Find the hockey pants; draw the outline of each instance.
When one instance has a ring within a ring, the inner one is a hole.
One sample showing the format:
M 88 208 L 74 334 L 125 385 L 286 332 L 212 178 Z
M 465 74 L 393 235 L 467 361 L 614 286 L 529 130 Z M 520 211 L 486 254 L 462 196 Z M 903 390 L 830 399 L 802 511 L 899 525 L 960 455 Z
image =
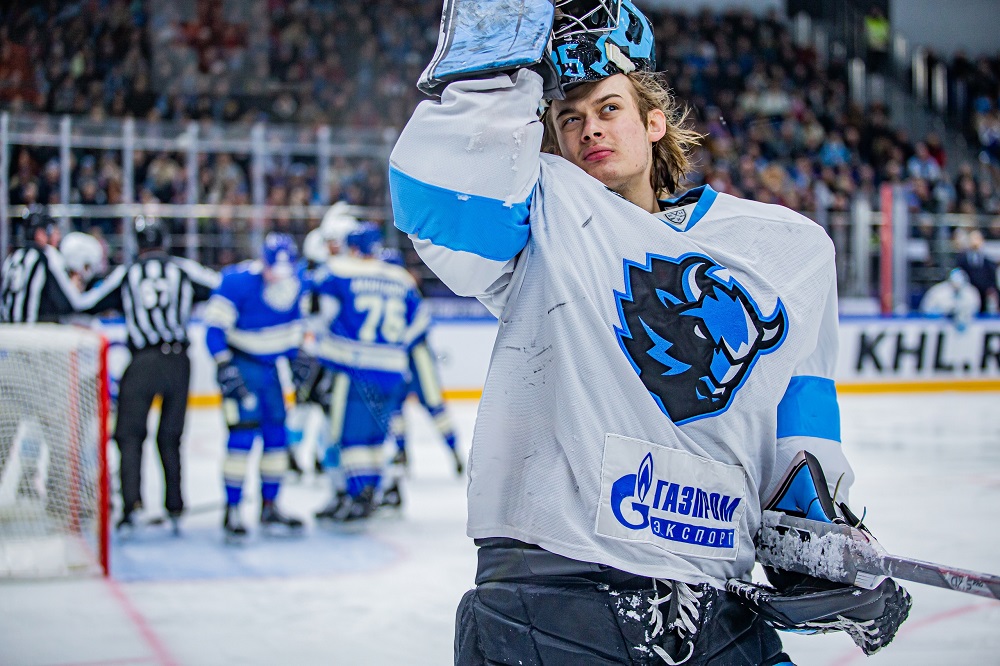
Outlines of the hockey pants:
M 261 436 L 263 447 L 260 463 L 261 493 L 263 501 L 274 501 L 279 491 L 281 481 L 288 467 L 284 397 L 276 365 L 272 362 L 263 362 L 242 354 L 234 354 L 233 363 L 238 367 L 246 385 L 256 399 L 249 404 L 237 403 L 235 418 L 229 424 L 229 436 L 227 444 L 227 455 L 223 468 L 223 474 L 228 504 L 235 505 L 241 503 L 243 482 L 247 471 L 247 460 L 257 434 Z
M 385 464 L 383 446 L 389 430 L 390 417 L 399 407 L 405 395 L 405 385 L 401 381 L 395 384 L 371 381 L 352 376 L 346 372 L 339 372 L 334 379 L 330 404 L 329 420 L 330 424 L 329 440 L 330 444 L 324 462 L 324 467 L 331 467 L 336 463 L 340 465 L 349 495 L 357 498 L 366 487 L 378 488 Z
M 596 564 L 575 561 L 511 539 L 479 539 L 477 587 L 465 594 L 456 613 L 455 666 L 489 666 L 516 664 L 527 666 L 610 666 L 614 665 L 647 666 L 667 663 L 655 652 L 654 645 L 680 663 L 701 666 L 773 666 L 789 662 L 776 631 L 730 594 L 707 586 L 698 586 L 698 630 L 686 644 L 676 632 L 667 631 L 651 638 L 651 599 L 664 594 L 664 583 Z

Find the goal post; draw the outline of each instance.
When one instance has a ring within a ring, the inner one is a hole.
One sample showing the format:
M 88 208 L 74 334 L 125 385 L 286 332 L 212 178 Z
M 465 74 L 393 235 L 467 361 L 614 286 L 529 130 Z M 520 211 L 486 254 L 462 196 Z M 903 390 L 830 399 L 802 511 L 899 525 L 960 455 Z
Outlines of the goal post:
M 110 482 L 107 459 L 109 404 L 108 367 L 108 341 L 101 333 L 78 327 L 50 324 L 1 324 L 0 329 L 0 578 L 37 578 L 109 573 Z

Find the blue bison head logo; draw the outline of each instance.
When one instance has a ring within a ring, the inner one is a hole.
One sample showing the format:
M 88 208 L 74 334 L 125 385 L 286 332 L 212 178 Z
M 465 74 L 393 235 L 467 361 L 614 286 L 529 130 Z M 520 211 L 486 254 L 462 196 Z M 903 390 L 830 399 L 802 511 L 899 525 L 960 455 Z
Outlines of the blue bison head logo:
M 772 314 L 764 316 L 754 300 L 726 269 L 704 255 L 688 254 L 676 259 L 648 254 L 645 265 L 625 260 L 625 293 L 615 292 L 621 324 L 615 331 L 620 345 L 647 389 L 667 416 L 675 423 L 681 424 L 723 412 L 728 408 L 736 391 L 742 386 L 759 356 L 777 349 L 786 336 L 787 320 L 783 304 L 778 300 Z

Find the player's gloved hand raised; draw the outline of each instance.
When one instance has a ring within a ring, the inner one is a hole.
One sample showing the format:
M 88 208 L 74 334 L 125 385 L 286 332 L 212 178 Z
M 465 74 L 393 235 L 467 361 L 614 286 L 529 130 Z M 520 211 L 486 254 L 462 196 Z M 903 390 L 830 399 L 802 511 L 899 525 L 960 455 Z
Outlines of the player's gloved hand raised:
M 418 81 L 418 88 L 427 94 L 438 96 L 450 81 L 474 79 L 503 72 L 513 72 L 521 68 L 532 68 L 543 76 L 546 98 L 563 97 L 554 64 L 549 60 L 547 54 L 555 11 L 553 0 L 492 0 L 486 3 L 479 0 L 444 0 L 441 29 L 435 54 Z

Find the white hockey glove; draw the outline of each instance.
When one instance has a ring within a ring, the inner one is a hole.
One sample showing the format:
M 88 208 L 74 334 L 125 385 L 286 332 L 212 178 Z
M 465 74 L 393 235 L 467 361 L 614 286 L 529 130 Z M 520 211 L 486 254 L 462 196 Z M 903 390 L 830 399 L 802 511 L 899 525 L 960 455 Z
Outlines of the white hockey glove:
M 520 68 L 533 68 L 543 76 L 546 98 L 555 95 L 561 98 L 555 66 L 547 56 L 554 16 L 554 0 L 445 0 L 438 42 L 434 56 L 423 72 L 417 84 L 420 90 L 432 96 L 439 96 L 444 87 L 451 81 L 472 79 L 502 72 L 512 72 Z

